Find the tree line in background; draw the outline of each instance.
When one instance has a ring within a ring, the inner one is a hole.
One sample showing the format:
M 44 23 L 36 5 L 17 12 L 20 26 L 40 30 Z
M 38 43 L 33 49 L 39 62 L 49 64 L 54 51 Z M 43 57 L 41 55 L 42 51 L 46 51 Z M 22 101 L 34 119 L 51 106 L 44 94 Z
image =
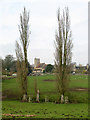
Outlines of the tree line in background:
M 16 65 L 17 60 L 12 56 L 14 55 L 5 55 L 7 56 L 3 59 L 1 59 L 2 61 L 2 74 L 5 75 L 10 75 L 8 76 L 12 75 L 12 74 L 17 72 Z M 77 73 L 82 74 L 83 73 L 84 74 L 88 74 L 87 70 L 86 72 L 87 66 L 83 67 L 85 66 L 81 66 L 79 65 L 77 66 L 76 67 L 76 73 L 79 74 Z M 50 64 L 48 64 L 43 72 L 46 73 L 46 72 L 49 73 L 54 73 L 55 72 L 54 67 L 54 65 Z M 34 69 L 35 68 L 31 65 L 30 64 L 28 61 L 28 74 L 29 76 L 30 72 L 31 74 Z M 73 71 L 73 64 L 71 67 L 71 74 Z
M 12 75 L 12 74 L 17 72 L 17 70 L 16 66 L 17 60 L 14 60 L 16 59 L 12 56 L 14 55 L 6 55 L 5 59 L 2 59 L 2 74 L 5 75 L 10 75 L 8 76 Z M 28 74 L 32 72 L 33 69 L 29 62 L 28 63 Z
M 2 59 L 2 74 L 5 75 L 11 76 L 13 73 L 17 73 L 17 69 L 16 66 L 17 60 L 12 56 L 14 55 L 6 55 L 5 59 Z M 43 72 L 43 73 L 47 73 L 45 72 L 50 73 L 54 72 L 54 65 L 48 64 Z M 26 75 L 28 75 L 33 72 L 34 68 L 32 65 L 30 65 L 29 61 L 28 64 L 28 74 Z

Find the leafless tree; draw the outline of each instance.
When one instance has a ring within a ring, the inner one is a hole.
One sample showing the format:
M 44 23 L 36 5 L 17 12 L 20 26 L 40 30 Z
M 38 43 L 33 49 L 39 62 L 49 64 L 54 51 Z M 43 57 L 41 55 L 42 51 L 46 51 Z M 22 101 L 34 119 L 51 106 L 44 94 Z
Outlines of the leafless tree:
M 58 30 L 55 35 L 55 50 L 56 48 L 55 57 L 55 66 L 56 78 L 58 91 L 62 97 L 63 99 L 64 97 L 65 92 L 68 90 L 69 85 L 69 81 L 70 77 L 69 78 L 70 70 L 70 66 L 72 55 L 72 51 L 71 51 L 73 46 L 72 43 L 72 33 L 70 27 L 70 22 L 69 13 L 68 6 L 67 9 L 66 7 L 64 11 L 63 9 L 63 14 L 60 13 L 60 9 L 58 9 L 57 20 L 58 18 Z
M 20 41 L 22 46 L 21 48 L 19 44 L 16 40 L 16 49 L 17 63 L 17 70 L 18 80 L 20 80 L 20 82 L 22 89 L 22 95 L 23 93 L 22 98 L 23 101 L 27 101 L 27 79 L 28 65 L 27 55 L 27 51 L 29 44 L 29 37 L 30 33 L 29 28 L 29 12 L 27 12 L 25 7 L 24 6 L 24 10 L 22 14 L 20 14 L 20 23 L 19 27 L 20 37 Z

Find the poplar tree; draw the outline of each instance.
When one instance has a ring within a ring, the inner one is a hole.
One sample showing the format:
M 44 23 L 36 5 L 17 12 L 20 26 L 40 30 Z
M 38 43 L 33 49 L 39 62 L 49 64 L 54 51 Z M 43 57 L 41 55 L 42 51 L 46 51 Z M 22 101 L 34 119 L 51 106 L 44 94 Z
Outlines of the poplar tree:
M 26 9 L 24 6 L 24 10 L 22 14 L 20 14 L 20 22 L 19 29 L 20 37 L 20 41 L 22 46 L 22 48 L 16 40 L 16 49 L 17 63 L 17 77 L 19 82 L 21 86 L 22 94 L 22 100 L 23 102 L 27 101 L 27 85 L 28 79 L 27 81 L 28 66 L 27 54 L 27 50 L 29 45 L 29 37 L 30 33 L 29 28 L 29 11 L 28 13 Z
M 65 11 L 64 9 L 62 15 L 60 9 L 58 9 L 57 19 L 58 21 L 58 30 L 56 31 L 55 38 L 55 64 L 56 79 L 57 87 L 58 91 L 61 96 L 63 95 L 64 97 L 65 92 L 67 92 L 69 87 L 70 73 L 70 67 L 72 55 L 72 46 L 73 48 L 72 39 L 72 32 L 70 28 L 70 20 L 68 6 L 66 9 L 65 7 Z

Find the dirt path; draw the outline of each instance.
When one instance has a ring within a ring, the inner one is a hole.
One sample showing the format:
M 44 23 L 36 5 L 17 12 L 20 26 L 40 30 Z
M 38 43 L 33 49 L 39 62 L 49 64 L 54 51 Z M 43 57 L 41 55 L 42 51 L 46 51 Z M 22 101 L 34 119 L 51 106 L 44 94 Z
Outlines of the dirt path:
M 90 89 L 86 88 L 69 88 L 70 91 L 88 91 Z
M 15 114 L 1 114 L 4 116 L 9 116 L 13 117 L 14 116 L 19 117 L 17 116 L 27 117 L 31 117 L 36 116 L 38 115 L 23 115 L 17 114 L 19 115 Z

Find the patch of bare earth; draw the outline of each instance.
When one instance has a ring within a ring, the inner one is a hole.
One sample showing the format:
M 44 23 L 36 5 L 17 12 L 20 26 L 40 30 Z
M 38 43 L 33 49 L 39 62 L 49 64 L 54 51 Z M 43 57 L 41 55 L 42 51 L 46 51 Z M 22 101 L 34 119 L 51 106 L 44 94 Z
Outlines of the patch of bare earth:
M 55 82 L 56 80 L 44 79 L 46 80 L 42 80 L 45 82 Z
M 17 114 L 19 115 L 13 114 L 1 114 L 4 116 L 9 116 L 14 117 L 12 116 L 20 117 L 18 116 L 27 117 L 32 117 L 37 115 L 23 115 Z
M 90 89 L 86 88 L 69 88 L 70 91 L 88 91 Z

